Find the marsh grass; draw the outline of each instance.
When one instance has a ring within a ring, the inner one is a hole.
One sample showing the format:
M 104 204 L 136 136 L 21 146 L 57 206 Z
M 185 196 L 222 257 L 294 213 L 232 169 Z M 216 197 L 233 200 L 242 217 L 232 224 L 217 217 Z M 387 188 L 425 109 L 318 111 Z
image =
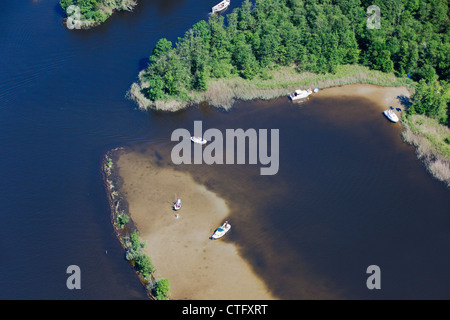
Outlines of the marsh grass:
M 416 153 L 419 159 L 421 159 L 430 173 L 439 180 L 444 182 L 450 188 L 450 145 L 446 142 L 446 138 L 450 135 L 450 129 L 446 126 L 439 123 L 438 120 L 421 115 L 415 115 L 409 115 L 402 118 L 402 121 L 404 128 L 402 135 L 404 141 L 416 147 Z

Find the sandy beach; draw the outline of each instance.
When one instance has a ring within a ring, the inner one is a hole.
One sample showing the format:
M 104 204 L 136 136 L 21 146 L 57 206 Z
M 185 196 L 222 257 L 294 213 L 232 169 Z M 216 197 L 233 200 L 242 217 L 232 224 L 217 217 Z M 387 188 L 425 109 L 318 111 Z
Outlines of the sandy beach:
M 410 97 L 410 93 L 406 87 L 383 87 L 367 84 L 352 84 L 348 85 L 326 88 L 319 91 L 317 95 L 328 97 L 336 96 L 337 97 L 363 97 L 373 101 L 382 111 L 390 107 L 390 106 L 404 110 L 403 102 Z
M 123 180 L 122 192 L 129 203 L 129 212 L 140 233 L 141 239 L 147 242 L 145 250 L 152 260 L 157 270 L 156 277 L 169 279 L 171 299 L 237 299 L 262 300 L 275 299 L 247 262 L 239 256 L 237 245 L 227 243 L 225 239 L 213 240 L 208 239 L 216 228 L 226 220 L 229 212 L 226 202 L 204 186 L 196 183 L 190 175 L 170 168 L 158 168 L 156 164 L 157 159 L 135 153 L 126 153 L 121 155 L 117 162 L 119 173 Z M 183 205 L 177 219 L 171 207 L 176 195 L 182 199 Z

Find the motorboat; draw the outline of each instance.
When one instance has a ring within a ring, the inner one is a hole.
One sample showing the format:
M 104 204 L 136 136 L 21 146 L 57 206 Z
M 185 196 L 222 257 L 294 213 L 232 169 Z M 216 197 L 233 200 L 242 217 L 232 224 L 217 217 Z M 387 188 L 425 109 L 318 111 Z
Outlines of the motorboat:
M 208 141 L 200 137 L 194 137 L 194 136 L 190 138 L 192 142 L 200 144 L 206 144 L 207 142 Z
M 292 93 L 289 96 L 290 99 L 294 101 L 295 100 L 303 99 L 308 97 L 313 92 L 310 87 L 308 90 L 296 90 Z
M 218 14 L 226 10 L 230 5 L 230 0 L 223 0 L 218 4 L 212 7 L 212 14 Z
M 395 114 L 393 110 L 389 109 L 388 109 L 383 112 L 383 113 L 389 120 L 395 123 L 399 121 L 399 119 L 397 115 Z
M 218 239 L 222 237 L 231 229 L 231 225 L 227 222 L 229 221 L 225 221 L 219 228 L 217 228 L 211 237 L 211 239 Z
M 179 197 L 174 204 L 173 207 L 174 210 L 177 211 L 181 209 L 181 200 Z

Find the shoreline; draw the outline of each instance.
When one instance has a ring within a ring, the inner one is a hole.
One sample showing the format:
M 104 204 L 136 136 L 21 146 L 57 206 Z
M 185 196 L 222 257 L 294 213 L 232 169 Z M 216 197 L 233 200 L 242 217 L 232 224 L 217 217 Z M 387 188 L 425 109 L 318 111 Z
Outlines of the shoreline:
M 125 151 L 124 147 L 117 147 L 107 152 L 104 156 L 101 163 L 101 169 L 105 191 L 106 191 L 108 201 L 110 209 L 110 220 L 115 234 L 124 252 L 124 257 L 126 251 L 128 248 L 126 240 L 136 228 L 135 224 L 132 220 L 128 221 L 124 227 L 120 227 L 117 222 L 117 218 L 123 213 L 128 211 L 128 203 L 119 192 L 120 179 L 116 172 L 113 169 L 114 167 L 113 163 L 117 156 L 117 153 Z M 147 295 L 150 300 L 156 300 L 156 298 L 148 288 L 147 289 L 148 282 L 139 271 L 135 269 L 133 264 L 131 264 L 144 288 Z
M 450 137 L 450 128 L 440 124 L 434 119 L 429 118 L 423 115 L 419 115 L 415 114 L 402 117 L 401 121 L 404 129 L 402 133 L 403 141 L 414 147 L 417 158 L 421 161 L 430 175 L 436 179 L 442 182 L 450 189 L 450 145 L 443 140 L 447 137 Z
M 374 70 L 358 65 L 340 65 L 335 74 L 316 74 L 307 72 L 299 73 L 295 71 L 295 66 L 287 67 L 280 67 L 270 72 L 269 80 L 260 79 L 246 80 L 237 76 L 233 78 L 210 80 L 206 91 L 195 91 L 190 92 L 188 101 L 182 101 L 172 98 L 166 100 L 154 101 L 149 100 L 142 94 L 141 89 L 148 87 L 143 78 L 144 70 L 139 73 L 139 81 L 132 84 L 126 95 L 136 103 L 141 110 L 149 110 L 173 112 L 185 109 L 193 105 L 205 102 L 214 107 L 231 110 L 236 100 L 246 101 L 259 99 L 264 100 L 269 100 L 288 95 L 296 89 L 302 89 L 313 88 L 326 89 L 348 85 L 373 85 L 383 87 L 408 87 L 409 94 L 413 94 L 410 90 L 411 80 L 398 78 L 393 73 L 389 74 Z

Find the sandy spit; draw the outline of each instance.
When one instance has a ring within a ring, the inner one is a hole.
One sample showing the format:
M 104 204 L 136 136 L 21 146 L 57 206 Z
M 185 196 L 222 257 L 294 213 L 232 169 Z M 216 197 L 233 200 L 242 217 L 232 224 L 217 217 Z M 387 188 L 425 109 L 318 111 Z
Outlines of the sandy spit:
M 229 243 L 225 239 L 213 240 L 209 239 L 215 229 L 226 220 L 229 212 L 226 202 L 204 186 L 197 184 L 189 174 L 169 168 L 158 168 L 149 157 L 134 153 L 124 153 L 119 158 L 116 164 L 123 182 L 121 192 L 127 200 L 131 217 L 140 233 L 141 239 L 147 242 L 145 250 L 152 260 L 157 270 L 156 278 L 168 278 L 171 284 L 170 295 L 171 299 L 213 300 L 232 299 L 264 300 L 275 299 L 260 278 L 252 272 L 251 266 L 239 255 L 237 245 Z M 175 197 L 181 197 L 183 205 L 177 219 L 172 207 Z

